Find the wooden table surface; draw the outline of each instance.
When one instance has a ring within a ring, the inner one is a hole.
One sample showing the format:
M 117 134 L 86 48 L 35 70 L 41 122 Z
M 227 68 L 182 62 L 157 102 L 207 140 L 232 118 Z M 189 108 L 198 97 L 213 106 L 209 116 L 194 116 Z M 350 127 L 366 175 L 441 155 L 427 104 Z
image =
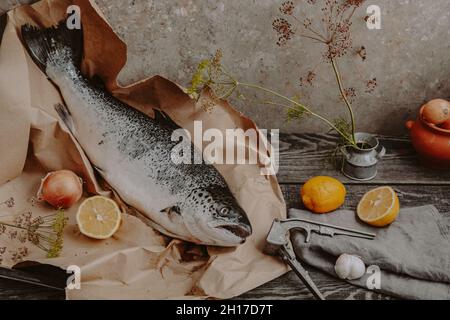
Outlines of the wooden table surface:
M 402 207 L 434 204 L 442 214 L 450 214 L 450 171 L 434 171 L 421 166 L 411 145 L 408 138 L 379 136 L 381 142 L 387 149 L 387 154 L 380 164 L 378 175 L 373 181 L 361 183 L 353 181 L 346 178 L 338 171 L 327 164 L 327 160 L 336 143 L 336 138 L 330 135 L 322 134 L 306 134 L 302 135 L 280 135 L 280 168 L 278 177 L 288 208 L 301 208 L 299 201 L 299 193 L 301 185 L 310 177 L 318 175 L 329 175 L 337 178 L 345 183 L 348 193 L 345 208 L 354 209 L 364 193 L 373 188 L 383 185 L 390 185 L 397 191 Z M 238 299 L 312 299 L 312 296 L 305 287 L 296 277 L 292 271 L 285 275 L 238 297 Z M 390 297 L 356 287 L 311 268 L 307 267 L 312 277 L 325 297 L 329 299 L 390 299 Z M 64 293 L 43 289 L 6 280 L 0 280 L 0 299 L 64 299 Z

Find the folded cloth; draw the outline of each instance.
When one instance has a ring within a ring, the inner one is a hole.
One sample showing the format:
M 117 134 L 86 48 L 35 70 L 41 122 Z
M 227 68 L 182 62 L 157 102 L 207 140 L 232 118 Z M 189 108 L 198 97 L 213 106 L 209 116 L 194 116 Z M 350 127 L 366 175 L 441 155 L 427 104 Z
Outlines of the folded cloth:
M 381 229 L 371 227 L 362 223 L 356 216 L 355 212 L 347 210 L 341 210 L 325 215 L 314 215 L 307 211 L 294 209 L 289 210 L 289 218 L 301 218 L 369 232 L 376 234 L 376 239 L 370 240 L 344 236 L 337 236 L 331 237 L 318 235 L 313 233 L 309 243 L 305 243 L 305 234 L 300 231 L 293 232 L 291 238 L 293 246 L 297 256 L 300 260 L 333 276 L 337 277 L 334 268 L 337 258 L 344 253 L 356 255 L 362 258 L 367 267 L 374 266 L 369 270 L 379 270 L 379 286 L 377 286 L 376 275 L 372 273 L 368 273 L 359 280 L 348 281 L 352 284 L 397 297 L 408 299 L 450 299 L 450 214 L 441 215 L 434 206 L 419 207 L 402 209 L 396 221 L 389 226 Z

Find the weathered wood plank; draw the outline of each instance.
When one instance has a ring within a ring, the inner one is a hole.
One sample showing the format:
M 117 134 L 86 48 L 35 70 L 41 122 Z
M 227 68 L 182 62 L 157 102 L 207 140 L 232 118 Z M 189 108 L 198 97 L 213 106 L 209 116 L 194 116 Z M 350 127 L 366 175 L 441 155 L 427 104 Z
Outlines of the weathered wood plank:
M 397 193 L 402 207 L 407 207 L 427 205 L 435 205 L 438 210 L 443 213 L 450 212 L 450 185 L 408 185 L 388 184 L 392 186 Z M 345 209 L 355 209 L 362 196 L 368 191 L 381 185 L 358 185 L 346 184 L 347 192 L 346 201 L 343 207 Z M 293 185 L 287 184 L 289 185 L 281 185 L 284 197 L 288 208 L 303 208 L 300 198 L 300 192 L 302 185 L 298 184 Z
M 352 184 L 360 184 L 347 178 L 326 161 L 336 148 L 337 137 L 329 134 L 310 134 L 294 135 L 280 134 L 280 167 L 278 178 L 280 183 L 302 183 L 312 176 L 321 175 L 327 175 L 339 178 L 341 181 Z M 444 171 L 432 170 L 424 167 L 420 164 L 415 151 L 407 137 L 397 137 L 379 136 L 381 143 L 387 148 L 387 155 L 380 161 L 378 177 L 366 184 L 407 184 L 422 185 L 426 184 L 443 185 L 450 185 L 450 170 Z
M 297 276 L 292 271 L 276 279 L 238 297 L 236 299 L 253 299 L 286 300 L 310 300 L 314 298 L 307 288 L 302 284 Z M 367 290 L 366 289 L 354 286 L 344 281 L 333 278 L 326 274 L 308 267 L 306 267 L 311 277 L 317 285 L 326 299 L 335 300 L 379 300 L 394 299 L 389 296 Z

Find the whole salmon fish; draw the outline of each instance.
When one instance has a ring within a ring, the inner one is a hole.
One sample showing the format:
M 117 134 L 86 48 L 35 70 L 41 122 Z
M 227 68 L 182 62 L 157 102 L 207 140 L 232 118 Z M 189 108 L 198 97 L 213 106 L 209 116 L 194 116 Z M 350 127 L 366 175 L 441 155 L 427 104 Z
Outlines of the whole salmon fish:
M 250 223 L 244 211 L 237 202 L 223 178 L 214 166 L 205 163 L 197 164 L 177 164 L 171 160 L 171 151 L 180 142 L 170 139 L 176 124 L 159 112 L 154 119 L 120 101 L 107 92 L 90 84 L 80 71 L 79 67 L 82 57 L 83 41 L 82 30 L 69 30 L 64 21 L 55 26 L 43 30 L 27 24 L 21 27 L 23 41 L 33 59 L 59 89 L 65 101 L 65 105 L 56 106 L 56 111 L 82 147 L 92 164 L 126 203 L 135 208 L 151 220 L 151 225 L 164 234 L 195 243 L 222 246 L 235 246 L 245 241 L 252 231 Z M 199 156 L 200 151 L 189 142 L 192 152 L 192 159 Z

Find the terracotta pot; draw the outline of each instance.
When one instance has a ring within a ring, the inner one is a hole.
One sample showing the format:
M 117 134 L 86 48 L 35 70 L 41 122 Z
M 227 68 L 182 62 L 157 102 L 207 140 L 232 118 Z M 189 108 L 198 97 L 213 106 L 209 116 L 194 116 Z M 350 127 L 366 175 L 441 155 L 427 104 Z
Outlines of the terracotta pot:
M 415 121 L 407 121 L 406 126 L 410 132 L 412 143 L 424 165 L 438 169 L 450 169 L 450 130 L 445 130 L 427 122 L 422 118 L 423 106 L 419 113 L 419 118 Z

